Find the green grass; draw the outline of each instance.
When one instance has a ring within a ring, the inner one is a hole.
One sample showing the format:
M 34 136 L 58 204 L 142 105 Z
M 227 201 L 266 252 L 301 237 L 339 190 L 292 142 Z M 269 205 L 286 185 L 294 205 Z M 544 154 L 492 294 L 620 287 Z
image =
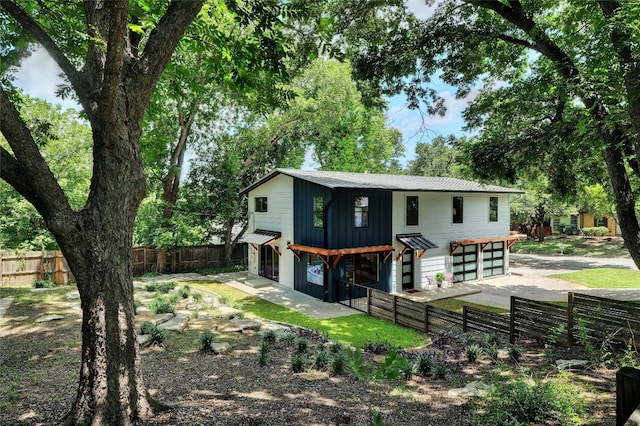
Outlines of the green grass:
M 301 313 L 247 294 L 241 291 L 217 282 L 199 282 L 190 284 L 206 291 L 210 291 L 222 296 L 228 297 L 231 302 L 238 302 L 242 304 L 242 309 L 248 313 L 263 318 L 312 329 L 328 335 L 330 339 L 337 340 L 355 347 L 361 347 L 369 340 L 373 341 L 377 339 L 390 342 L 394 345 L 409 348 L 423 345 L 428 342 L 428 337 L 413 330 L 361 314 L 329 319 L 315 319 Z
M 594 257 L 604 257 L 611 258 L 622 257 L 626 258 L 630 257 L 627 249 L 622 248 L 623 244 L 621 238 L 614 238 L 610 241 L 606 238 L 585 238 L 577 236 L 569 236 L 565 237 L 547 237 L 544 242 L 539 242 L 532 240 L 524 240 L 516 242 L 511 248 L 511 253 L 529 254 L 560 255 L 560 245 L 564 247 L 563 255 Z
M 562 279 L 580 284 L 590 288 L 640 288 L 640 271 L 626 269 L 606 268 L 597 268 L 568 273 L 565 273 L 552 275 L 552 277 Z
M 497 313 L 506 313 L 510 310 L 489 306 L 483 305 L 467 302 L 457 299 L 451 299 L 443 299 L 431 301 L 430 300 L 429 304 L 439 308 L 445 309 L 459 313 L 463 313 L 463 306 L 468 306 L 490 312 Z

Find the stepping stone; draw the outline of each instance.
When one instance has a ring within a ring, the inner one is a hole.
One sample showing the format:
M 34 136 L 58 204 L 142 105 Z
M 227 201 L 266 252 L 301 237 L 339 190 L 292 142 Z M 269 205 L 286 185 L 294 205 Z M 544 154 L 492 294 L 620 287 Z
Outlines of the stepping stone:
M 301 378 L 308 381 L 314 381 L 325 380 L 329 378 L 329 376 L 328 372 L 318 371 L 311 371 L 307 372 L 297 373 L 296 375 Z
M 277 332 L 282 332 L 290 330 L 290 327 L 285 325 L 270 323 L 266 323 L 262 325 L 262 330 L 264 331 L 269 330 L 273 330 Z
M 556 365 L 559 370 L 565 370 L 577 368 L 582 368 L 586 367 L 589 363 L 589 362 L 590 361 L 586 360 L 570 359 L 572 360 L 556 360 Z
M 4 319 L 8 322 L 23 322 L 28 320 L 29 318 L 29 316 L 19 316 L 15 317 L 7 317 Z
M 151 336 L 149 335 L 142 335 L 138 334 L 137 337 L 137 341 L 139 345 L 140 346 L 144 346 L 148 344 L 151 339 Z
M 473 381 L 468 384 L 463 388 L 450 389 L 448 392 L 448 396 L 456 397 L 459 396 L 477 396 L 482 397 L 486 396 L 490 388 L 488 384 L 478 381 Z
M 171 331 L 175 331 L 181 333 L 186 327 L 189 320 L 190 315 L 185 314 L 181 313 L 176 315 L 172 318 L 167 321 L 160 324 L 160 326 L 166 330 Z
M 139 291 L 141 292 L 136 292 L 134 295 L 134 297 L 142 299 L 151 299 L 155 296 L 155 292 L 143 291 Z
M 230 344 L 225 342 L 215 342 L 210 345 L 211 350 L 216 354 L 221 354 L 229 352 L 231 348 Z
M 217 308 L 219 310 L 219 314 L 217 316 L 220 318 L 228 318 L 230 319 L 238 315 L 241 315 L 241 311 L 237 309 L 227 306 L 221 306 Z
M 42 323 L 47 322 L 60 320 L 64 319 L 64 316 L 56 314 L 48 314 L 50 315 L 45 315 L 38 318 L 36 320 L 37 323 Z
M 249 320 L 241 319 L 232 319 L 231 318 L 230 323 L 240 326 L 243 330 L 260 330 L 262 324 L 258 322 Z
M 159 325 L 164 323 L 172 319 L 175 315 L 174 313 L 154 314 L 150 312 L 140 312 L 140 309 L 138 309 L 138 313 L 135 318 L 137 325 L 141 325 L 145 321 L 153 323 L 155 325 Z
M 218 324 L 217 331 L 225 333 L 235 333 L 242 332 L 243 328 L 240 325 L 232 323 L 228 321 L 224 321 L 226 322 L 219 322 Z
M 73 291 L 75 292 L 71 292 L 66 295 L 66 299 L 71 301 L 74 300 L 80 300 L 80 293 L 77 291 Z

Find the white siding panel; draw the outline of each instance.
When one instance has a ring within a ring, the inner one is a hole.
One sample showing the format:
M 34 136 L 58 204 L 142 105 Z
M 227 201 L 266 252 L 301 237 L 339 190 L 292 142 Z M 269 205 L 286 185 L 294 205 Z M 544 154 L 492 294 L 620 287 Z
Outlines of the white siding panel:
M 249 226 L 248 233 L 258 229 L 262 229 L 281 232 L 281 239 L 276 243 L 281 253 L 279 267 L 279 284 L 293 289 L 294 277 L 294 257 L 291 251 L 287 249 L 287 241 L 293 241 L 293 178 L 280 174 L 262 185 L 249 192 L 248 198 Z M 258 256 L 256 250 L 249 246 L 249 272 L 258 275 Z M 255 212 L 254 197 L 267 197 L 267 212 Z

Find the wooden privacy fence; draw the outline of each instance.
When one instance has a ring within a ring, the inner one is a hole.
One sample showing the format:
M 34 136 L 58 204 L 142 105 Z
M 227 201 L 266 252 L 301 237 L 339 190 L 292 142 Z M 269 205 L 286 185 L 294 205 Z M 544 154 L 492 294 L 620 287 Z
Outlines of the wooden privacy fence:
M 139 276 L 149 272 L 176 273 L 191 272 L 206 268 L 214 268 L 224 266 L 224 245 L 204 245 L 200 246 L 185 247 L 181 249 L 169 251 L 150 247 L 137 247 L 133 249 L 132 257 L 133 265 L 133 272 L 134 276 Z M 231 256 L 231 263 L 234 265 L 247 265 L 248 261 L 248 251 L 246 243 L 240 243 L 235 246 Z
M 58 284 L 65 284 L 73 278 L 66 261 L 60 251 L 40 251 L 36 252 L 0 252 L 0 286 L 31 286 L 35 281 L 48 278 Z M 148 272 L 160 271 L 166 273 L 191 272 L 206 268 L 212 268 L 224 266 L 224 246 L 216 245 L 212 246 L 196 246 L 167 252 L 148 247 L 135 247 L 132 252 L 133 274 L 138 276 Z M 246 265 L 248 254 L 247 245 L 243 243 L 236 246 L 232 253 L 232 265 Z M 162 268 L 158 268 L 158 258 L 163 258 L 164 264 Z
M 503 336 L 513 343 L 518 338 L 532 338 L 538 340 L 545 340 L 553 336 L 558 342 L 570 345 L 576 342 L 576 337 L 581 333 L 588 335 L 590 339 L 600 340 L 607 339 L 626 344 L 633 338 L 635 345 L 640 344 L 640 303 L 619 301 L 582 294 L 569 293 L 567 306 L 533 300 L 512 296 L 510 312 L 501 314 L 465 306 L 461 314 L 400 296 L 369 288 L 367 292 L 367 313 L 375 317 L 406 326 L 425 333 L 448 331 L 491 333 Z
M 53 281 L 57 284 L 64 284 L 73 279 L 65 259 L 60 251 L 43 251 L 21 252 L 11 252 L 5 251 L 0 253 L 0 285 L 5 286 L 31 286 L 35 281 L 47 278 Z

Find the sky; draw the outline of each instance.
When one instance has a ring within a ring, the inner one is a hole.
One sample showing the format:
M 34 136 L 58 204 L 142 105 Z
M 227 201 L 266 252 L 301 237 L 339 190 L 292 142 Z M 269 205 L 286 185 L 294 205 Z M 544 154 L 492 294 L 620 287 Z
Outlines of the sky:
M 447 112 L 444 117 L 432 116 L 427 116 L 423 118 L 419 111 L 409 110 L 405 95 L 399 95 L 389 98 L 388 108 L 386 112 L 388 124 L 400 130 L 402 134 L 405 147 L 405 155 L 399 160 L 405 165 L 415 157 L 415 145 L 420 142 L 428 143 L 436 136 L 459 135 L 463 134 L 462 128 L 464 124 L 461 113 L 466 106 L 469 99 L 455 99 L 455 89 L 435 79 L 433 87 L 445 101 Z M 57 65 L 43 49 L 38 49 L 31 56 L 24 60 L 17 74 L 16 85 L 22 89 L 31 96 L 47 100 L 52 103 L 59 103 L 65 108 L 79 108 L 76 102 L 69 99 L 63 100 L 55 96 L 57 87 L 62 81 L 59 76 L 61 72 Z M 425 5 L 425 0 L 408 0 L 407 4 L 418 18 L 423 18 L 429 16 L 431 8 Z

